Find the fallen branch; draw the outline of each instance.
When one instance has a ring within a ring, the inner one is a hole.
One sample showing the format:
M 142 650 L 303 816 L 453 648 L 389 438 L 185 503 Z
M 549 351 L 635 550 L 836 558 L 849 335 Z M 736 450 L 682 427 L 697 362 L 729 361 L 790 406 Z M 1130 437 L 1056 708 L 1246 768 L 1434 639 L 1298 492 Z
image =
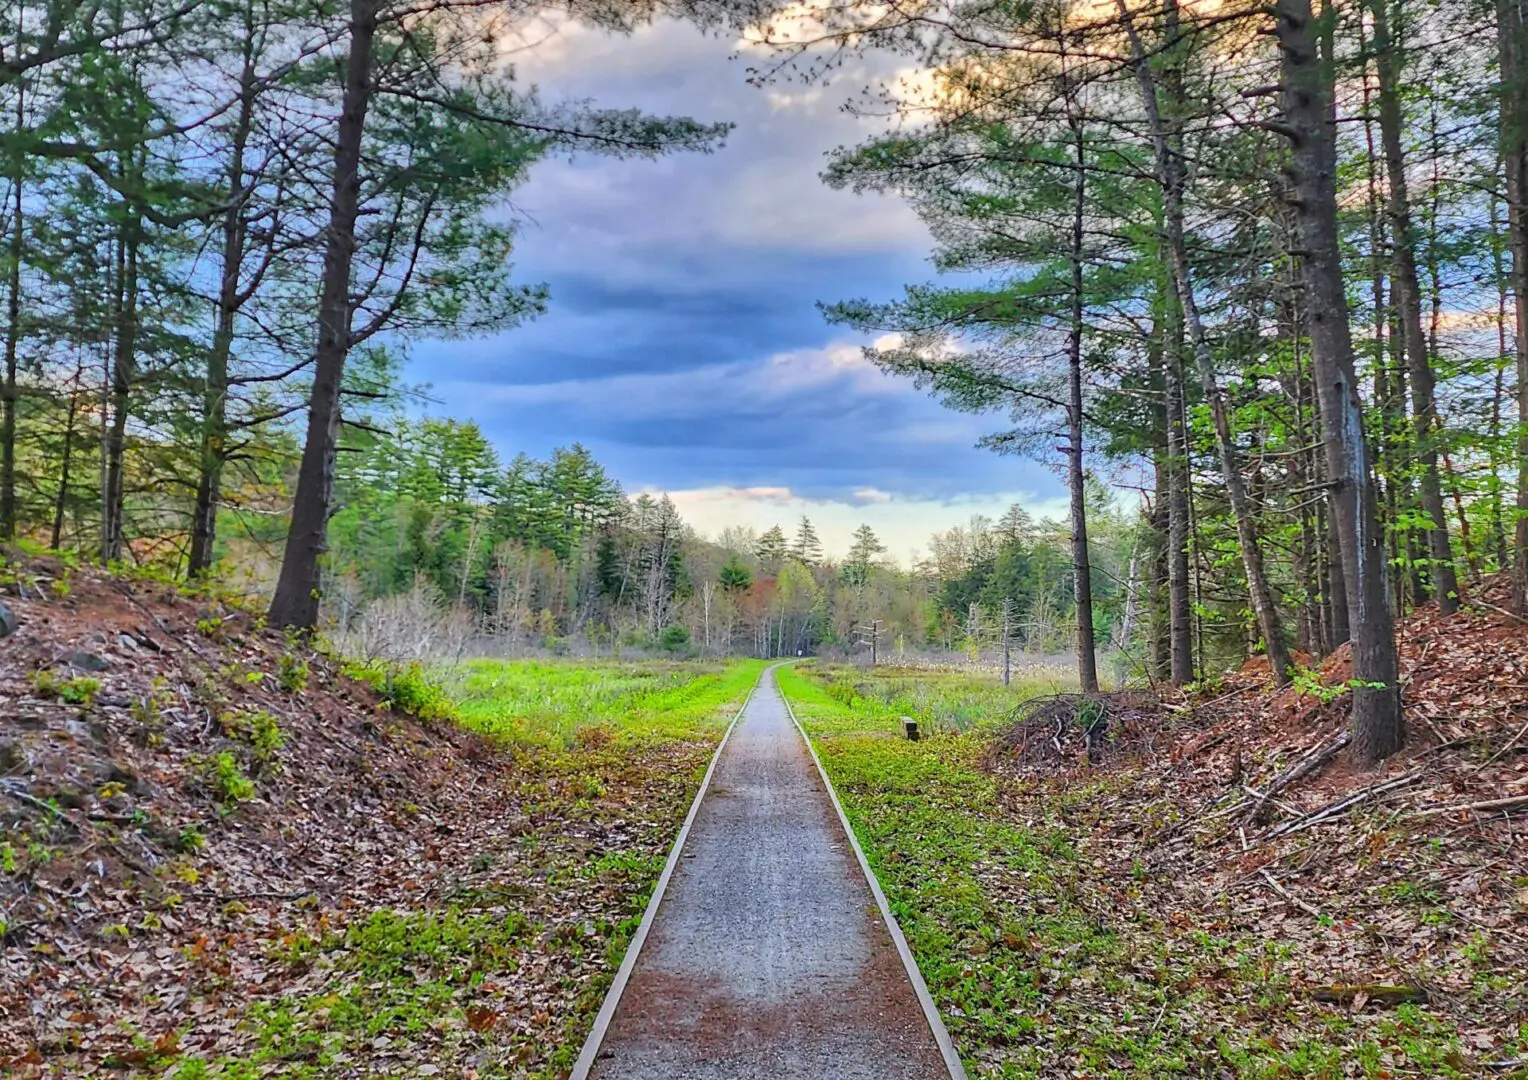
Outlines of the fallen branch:
M 20 802 L 33 807 L 62 822 L 77 832 L 83 832 L 81 825 L 63 808 L 31 795 L 11 782 L 0 782 L 0 791 Z
M 1274 795 L 1305 776 L 1321 768 L 1351 742 L 1351 731 L 1344 730 L 1331 740 L 1318 746 L 1274 779 L 1262 793 L 1260 798 L 1246 815 L 1244 821 L 1254 821 Z
M 1516 796 L 1426 809 L 1414 812 L 1411 817 L 1428 817 L 1457 812 L 1490 812 L 1508 810 L 1523 806 L 1528 806 L 1528 796 Z
M 1408 986 L 1362 985 L 1343 986 L 1339 985 L 1313 989 L 1308 994 L 1313 1000 L 1327 1003 L 1361 1007 L 1362 1003 L 1373 1003 L 1392 1007 L 1403 1004 L 1426 1004 L 1430 998 L 1428 992 L 1420 987 Z
M 1319 909 L 1295 896 L 1279 883 L 1267 869 L 1263 867 L 1260 871 L 1261 875 L 1271 888 L 1286 900 L 1305 911 L 1314 917 L 1319 918 L 1323 915 Z
M 1415 782 L 1423 775 L 1419 770 L 1399 778 L 1364 789 L 1292 821 L 1284 823 L 1265 834 L 1267 840 L 1297 832 L 1321 823 L 1349 808 L 1391 791 Z
M 1528 619 L 1509 610 L 1479 598 L 1472 598 L 1471 603 L 1477 606 L 1481 606 L 1515 621 L 1521 624 L 1528 625 Z
M 1493 764 L 1511 750 L 1528 733 L 1528 724 L 1525 724 L 1509 742 L 1484 763 L 1476 768 L 1476 773 Z

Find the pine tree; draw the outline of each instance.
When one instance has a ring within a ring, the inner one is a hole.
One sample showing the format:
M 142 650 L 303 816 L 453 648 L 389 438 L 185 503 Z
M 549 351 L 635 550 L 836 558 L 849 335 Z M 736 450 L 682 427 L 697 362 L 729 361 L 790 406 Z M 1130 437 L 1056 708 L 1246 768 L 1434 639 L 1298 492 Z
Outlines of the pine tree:
M 756 549 L 756 555 L 767 571 L 774 573 L 790 554 L 788 543 L 780 526 L 775 525 L 760 536 Z
M 719 581 L 723 589 L 729 593 L 737 593 L 748 589 L 752 583 L 752 573 L 734 552 L 721 567 L 719 573 Z
M 790 556 L 806 566 L 812 566 L 821 561 L 823 554 L 822 545 L 815 528 L 807 517 L 803 516 L 790 547 Z
M 851 547 L 843 567 L 843 577 L 846 583 L 856 586 L 863 586 L 869 579 L 871 568 L 886 549 L 869 525 L 863 524 L 855 530 Z

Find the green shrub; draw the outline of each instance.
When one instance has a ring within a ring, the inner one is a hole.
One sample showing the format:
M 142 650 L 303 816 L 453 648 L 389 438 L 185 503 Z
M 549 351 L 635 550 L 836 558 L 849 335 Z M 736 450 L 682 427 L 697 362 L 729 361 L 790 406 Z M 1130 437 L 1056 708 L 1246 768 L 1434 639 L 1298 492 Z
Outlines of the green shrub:
M 255 784 L 245 773 L 235 755 L 227 750 L 199 762 L 199 770 L 221 802 L 229 807 L 253 798 L 255 793 Z
M 36 671 L 32 678 L 34 690 L 40 697 L 86 708 L 93 704 L 101 688 L 100 680 L 90 677 L 62 678 L 57 671 L 50 669 Z
M 298 693 L 307 689 L 311 671 L 307 662 L 289 654 L 283 654 L 280 658 L 278 666 L 278 682 L 282 689 L 291 693 Z
M 262 767 L 270 765 L 277 759 L 279 752 L 285 745 L 285 738 L 276 718 L 268 711 L 255 709 L 239 711 L 228 715 L 223 722 L 224 731 L 250 744 L 256 763 Z
M 690 646 L 691 640 L 688 630 L 682 626 L 672 625 L 663 629 L 658 638 L 658 646 L 665 651 L 678 653 L 685 650 Z
M 407 664 L 387 665 L 377 662 L 357 662 L 346 665 L 343 670 L 346 675 L 370 686 L 379 693 L 390 707 L 399 712 L 427 721 L 449 720 L 456 716 L 452 700 L 441 685 L 432 678 L 423 666 L 416 662 Z

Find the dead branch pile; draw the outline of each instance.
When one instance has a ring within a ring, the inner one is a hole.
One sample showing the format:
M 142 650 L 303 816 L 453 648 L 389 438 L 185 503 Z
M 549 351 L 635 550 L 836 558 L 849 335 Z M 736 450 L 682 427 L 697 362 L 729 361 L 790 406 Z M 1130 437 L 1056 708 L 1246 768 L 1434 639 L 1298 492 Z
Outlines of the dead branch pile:
M 1131 690 L 1097 694 L 1063 693 L 1030 698 L 1012 710 L 1005 725 L 986 750 L 985 761 L 988 768 L 1052 768 L 1127 754 L 1135 754 L 1158 745 L 1168 713 L 1156 695 L 1148 691 Z

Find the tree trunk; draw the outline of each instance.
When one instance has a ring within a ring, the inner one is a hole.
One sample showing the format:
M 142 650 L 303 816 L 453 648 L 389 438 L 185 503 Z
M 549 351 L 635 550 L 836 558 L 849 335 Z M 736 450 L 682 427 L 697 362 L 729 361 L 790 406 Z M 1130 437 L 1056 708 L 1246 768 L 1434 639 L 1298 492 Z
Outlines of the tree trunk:
M 1436 441 L 1437 418 L 1434 377 L 1422 321 L 1422 300 L 1401 137 L 1402 113 L 1399 95 L 1399 65 L 1388 23 L 1387 0 L 1371 0 L 1378 85 L 1379 120 L 1388 185 L 1386 212 L 1390 226 L 1395 301 L 1402 332 L 1402 347 L 1410 380 L 1416 455 L 1420 467 L 1419 482 L 1421 507 L 1430 522 L 1426 534 L 1429 556 L 1428 578 L 1440 611 L 1449 615 L 1458 608 L 1458 582 L 1440 482 Z
M 1075 158 L 1074 200 L 1070 249 L 1071 279 L 1070 320 L 1067 343 L 1069 389 L 1068 420 L 1068 467 L 1072 532 L 1072 551 L 1077 631 L 1076 644 L 1080 687 L 1083 693 L 1097 693 L 1099 689 L 1097 670 L 1091 575 L 1086 516 L 1083 429 L 1084 420 L 1082 378 L 1084 218 L 1086 189 L 1085 151 L 1082 127 L 1077 118 L 1071 117 Z
M 1218 381 L 1209 344 L 1196 301 L 1188 261 L 1182 200 L 1184 181 L 1181 150 L 1167 131 L 1157 95 L 1157 82 L 1147 59 L 1147 52 L 1125 0 L 1115 0 L 1131 46 L 1131 64 L 1138 81 L 1153 144 L 1155 169 L 1162 192 L 1164 236 L 1173 281 L 1206 399 L 1211 408 L 1223 480 L 1234 519 L 1247 580 L 1250 603 L 1263 637 L 1275 685 L 1282 686 L 1290 682 L 1290 661 L 1273 595 L 1266 574 L 1251 506 L 1230 428 L 1228 406 Z M 1169 34 L 1176 23 L 1175 0 L 1168 0 Z
M 1513 547 L 1513 601 L 1518 612 L 1528 614 L 1528 424 L 1522 421 L 1528 414 L 1528 3 L 1523 0 L 1497 0 L 1499 60 L 1501 89 L 1500 112 L 1500 148 L 1505 177 L 1508 245 L 1511 255 L 1510 287 L 1515 305 L 1515 358 L 1519 428 L 1517 443 L 1517 516 Z
M 1189 519 L 1190 479 L 1188 465 L 1184 383 L 1182 363 L 1183 329 L 1181 313 L 1176 294 L 1164 297 L 1169 312 L 1164 339 L 1164 372 L 1167 445 L 1167 560 L 1169 656 L 1169 678 L 1173 685 L 1182 686 L 1194 680 L 1189 569 Z
M 8 247 L 8 284 L 4 382 L 0 392 L 4 402 L 0 414 L 0 539 L 13 539 L 17 531 L 15 471 L 18 348 L 20 336 L 21 270 L 24 236 L 24 208 L 23 201 L 24 157 L 17 151 L 11 178 L 13 200 L 11 228 Z M 21 131 L 25 125 L 24 80 L 18 80 L 16 86 L 16 131 Z
M 229 371 L 238 310 L 241 305 L 240 284 L 247 228 L 243 197 L 245 151 L 252 126 L 255 100 L 254 27 L 246 24 L 238 116 L 234 126 L 227 178 L 227 206 L 222 225 L 222 260 L 215 329 L 207 364 L 200 448 L 200 465 L 189 556 L 189 575 L 202 576 L 213 566 L 222 473 L 227 456 Z
M 1320 59 L 1309 0 L 1277 0 L 1276 31 L 1281 48 L 1283 127 L 1292 144 L 1290 165 L 1316 385 L 1321 408 L 1332 505 L 1346 587 L 1353 665 L 1353 748 L 1359 767 L 1371 767 L 1400 748 L 1404 734 L 1398 679 L 1398 667 L 1381 532 L 1378 526 L 1368 447 L 1364 435 L 1338 240 L 1335 177 L 1335 132 L 1330 113 L 1331 75 Z
M 333 181 L 318 316 L 319 327 L 307 429 L 281 571 L 268 616 L 272 626 L 304 630 L 316 627 L 321 585 L 321 559 L 327 547 L 327 528 L 333 491 L 334 467 L 341 415 L 341 384 L 350 341 L 352 312 L 350 286 L 359 198 L 362 137 L 371 93 L 370 82 L 378 0 L 351 0 L 350 39 L 341 116 L 338 124 Z
M 111 418 L 105 441 L 105 475 L 102 497 L 101 557 L 104 563 L 120 559 L 124 550 L 125 453 L 126 431 L 136 361 L 138 274 L 138 220 L 130 210 L 122 226 L 119 289 L 120 301 L 117 309 L 110 388 Z
M 1503 495 L 1502 458 L 1501 446 L 1506 364 L 1509 355 L 1508 330 L 1509 285 L 1497 199 L 1493 196 L 1489 201 L 1492 239 L 1493 266 L 1497 289 L 1496 328 L 1497 332 L 1498 356 L 1493 379 L 1493 388 L 1488 435 L 1489 486 L 1491 547 L 1498 569 L 1506 569 L 1510 564 L 1506 536 L 1506 519 Z
M 59 489 L 55 502 L 50 541 L 50 549 L 60 550 L 70 479 L 74 431 L 78 407 L 78 389 L 71 389 L 69 396 L 64 437 L 61 453 Z

